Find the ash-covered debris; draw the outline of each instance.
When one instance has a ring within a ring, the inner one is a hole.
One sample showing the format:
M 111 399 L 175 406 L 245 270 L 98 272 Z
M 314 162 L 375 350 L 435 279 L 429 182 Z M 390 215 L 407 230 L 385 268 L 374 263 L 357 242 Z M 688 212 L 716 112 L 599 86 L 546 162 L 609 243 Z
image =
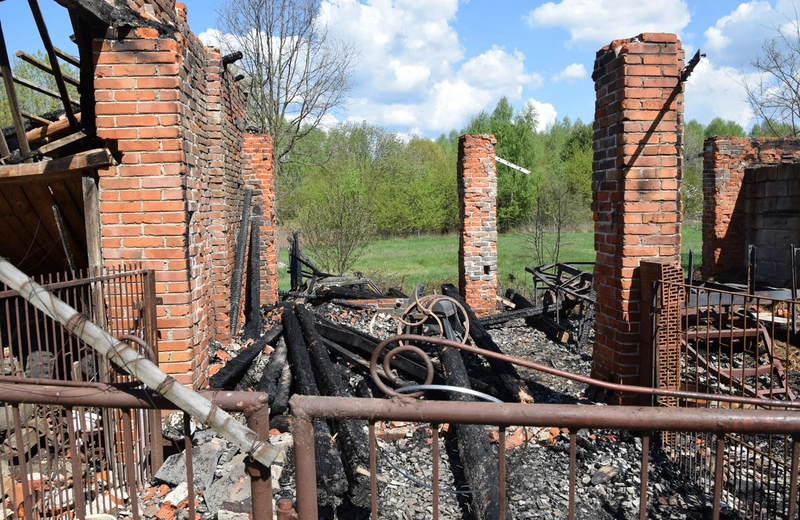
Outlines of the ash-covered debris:
M 211 372 L 216 376 L 239 357 L 250 359 L 245 370 L 237 369 L 237 377 L 226 382 L 227 388 L 271 390 L 271 421 L 286 431 L 272 430 L 270 441 L 286 448 L 273 469 L 273 498 L 294 498 L 295 486 L 290 420 L 285 402 L 289 394 L 300 391 L 292 349 L 300 346 L 311 357 L 307 370 L 316 376 L 302 385 L 320 383 L 316 356 L 329 358 L 327 382 L 315 390 L 323 395 L 322 386 L 332 385 L 348 396 L 385 398 L 368 375 L 369 354 L 381 340 L 407 329 L 401 318 L 406 307 L 372 305 L 375 311 L 329 301 L 315 305 L 285 303 L 264 312 L 264 335 L 248 344 L 216 345 Z M 584 429 L 577 432 L 576 517 L 591 520 L 639 518 L 642 438 L 628 432 Z M 506 430 L 508 518 L 566 518 L 569 498 L 569 432 L 554 425 L 542 428 L 512 427 Z M 377 424 L 379 503 L 379 518 L 415 519 L 432 516 L 432 425 L 386 422 Z M 555 341 L 521 317 L 485 327 L 486 333 L 502 353 L 586 376 L 591 369 L 591 344 Z M 691 519 L 709 517 L 711 494 L 694 486 L 660 451 L 657 438 L 652 438 L 647 497 L 648 518 Z M 369 519 L 369 508 L 357 480 L 366 478 L 363 460 L 354 464 L 344 454 L 343 438 L 366 435 L 366 422 L 344 428 L 331 421 L 327 441 L 344 465 L 335 481 L 346 484 L 342 491 L 333 489 L 333 480 L 320 480 L 320 518 Z M 454 425 L 439 425 L 439 517 L 444 518 L 475 518 L 475 500 L 498 482 L 469 486 Z M 235 517 L 237 507 L 245 511 L 251 500 L 241 455 L 226 446 L 217 464 L 213 479 L 198 499 L 198 510 L 204 519 Z M 584 384 L 516 366 L 517 377 L 535 403 L 557 403 L 601 406 L 587 398 Z M 486 360 L 474 355 L 463 355 L 470 382 L 485 393 L 493 393 L 501 382 Z M 411 357 L 396 359 L 397 376 L 408 384 L 422 381 L 421 365 Z M 482 428 L 493 464 L 497 463 L 499 435 L 496 427 Z M 166 506 L 166 495 L 158 487 L 143 504 L 151 513 Z M 582 319 L 565 313 L 558 322 L 563 329 L 578 331 Z M 435 349 L 428 349 L 436 368 L 442 365 Z M 214 435 L 198 430 L 193 437 L 204 436 L 206 444 Z M 319 338 L 302 333 L 307 327 L 313 327 Z M 298 328 L 286 321 L 300 320 Z

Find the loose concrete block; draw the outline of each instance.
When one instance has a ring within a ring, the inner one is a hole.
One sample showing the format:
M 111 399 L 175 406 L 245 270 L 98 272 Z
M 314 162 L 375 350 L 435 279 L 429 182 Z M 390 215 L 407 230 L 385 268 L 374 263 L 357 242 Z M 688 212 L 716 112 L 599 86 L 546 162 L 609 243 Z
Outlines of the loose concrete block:
M 217 464 L 225 449 L 222 440 L 214 440 L 193 448 L 192 457 L 195 490 L 199 491 L 207 489 L 212 483 Z M 168 458 L 157 472 L 154 478 L 158 480 L 174 486 L 186 481 L 186 456 L 183 452 Z

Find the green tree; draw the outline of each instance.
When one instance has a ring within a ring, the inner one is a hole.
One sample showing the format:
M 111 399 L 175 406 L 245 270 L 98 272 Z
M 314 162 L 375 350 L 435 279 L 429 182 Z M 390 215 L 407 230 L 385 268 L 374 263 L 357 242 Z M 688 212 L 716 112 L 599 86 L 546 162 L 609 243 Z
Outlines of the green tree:
M 472 134 L 493 134 L 496 139 L 496 155 L 528 170 L 534 169 L 538 149 L 535 136 L 536 114 L 532 106 L 528 106 L 515 116 L 513 108 L 506 97 L 502 97 L 491 114 L 482 111 L 471 119 L 464 132 Z M 497 164 L 498 183 L 497 198 L 497 210 L 498 228 L 502 231 L 506 231 L 520 224 L 532 214 L 536 190 L 536 177 L 528 175 L 502 164 Z
M 791 123 L 773 121 L 763 121 L 753 125 L 749 133 L 749 137 L 781 137 L 794 136 L 798 135 L 798 128 L 792 128 Z
M 705 137 L 720 136 L 743 137 L 746 135 L 742 126 L 731 120 L 724 120 L 719 117 L 714 117 L 704 130 Z
M 683 177 L 681 185 L 681 191 L 684 215 L 687 220 L 699 220 L 702 216 L 703 202 L 702 179 L 704 137 L 706 130 L 700 122 L 691 119 L 684 127 L 684 152 Z
M 313 258 L 322 270 L 339 275 L 345 274 L 362 254 L 375 235 L 375 227 L 368 202 L 364 195 L 363 178 L 359 171 L 347 169 L 327 176 L 321 181 L 306 189 L 307 204 L 299 211 L 298 222 L 306 247 Z

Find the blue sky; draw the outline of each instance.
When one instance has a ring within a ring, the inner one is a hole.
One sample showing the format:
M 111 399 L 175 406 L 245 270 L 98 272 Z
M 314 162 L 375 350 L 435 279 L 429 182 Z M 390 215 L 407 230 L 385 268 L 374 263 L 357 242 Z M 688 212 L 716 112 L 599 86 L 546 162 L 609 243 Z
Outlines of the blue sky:
M 332 28 L 342 36 L 353 39 L 361 49 L 355 72 L 356 84 L 346 110 L 334 114 L 335 121 L 365 121 L 397 132 L 433 137 L 453 129 L 460 130 L 473 115 L 483 109 L 491 111 L 501 96 L 507 96 L 518 109 L 531 102 L 538 110 L 540 127 L 565 116 L 587 122 L 593 118 L 594 86 L 590 77 L 596 51 L 612 40 L 634 36 L 642 32 L 674 32 L 680 36 L 689 58 L 698 48 L 707 55 L 688 80 L 685 97 L 686 117 L 707 124 L 714 116 L 731 119 L 748 128 L 754 124 L 741 85 L 743 75 L 754 74 L 751 65 L 765 40 L 774 35 L 774 27 L 796 17 L 792 0 L 756 0 L 748 2 L 721 0 L 563 0 L 544 2 L 508 0 L 323 0 L 323 11 Z M 30 52 L 42 47 L 24 0 L 0 1 L 0 16 L 10 53 L 20 48 Z M 216 29 L 218 0 L 187 0 L 189 26 L 208 44 L 221 36 Z M 66 11 L 52 0 L 39 0 L 56 46 L 76 52 L 68 37 L 70 29 Z

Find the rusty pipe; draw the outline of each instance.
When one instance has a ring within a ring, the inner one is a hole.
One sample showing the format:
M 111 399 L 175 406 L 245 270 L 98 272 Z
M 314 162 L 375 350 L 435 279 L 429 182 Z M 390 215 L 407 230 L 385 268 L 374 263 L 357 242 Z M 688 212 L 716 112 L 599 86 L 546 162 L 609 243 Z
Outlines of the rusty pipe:
M 421 401 L 408 398 L 396 398 L 386 400 L 293 395 L 290 405 L 297 421 L 310 425 L 313 418 L 363 419 L 371 421 L 390 420 L 439 423 L 443 422 L 507 426 L 513 425 L 548 426 L 557 425 L 574 430 L 588 427 L 648 431 L 706 431 L 720 434 L 732 432 L 762 434 L 782 433 L 800 435 L 800 414 L 768 410 L 716 408 L 676 408 L 617 406 L 599 406 L 469 402 L 461 403 L 456 408 L 450 401 Z M 313 431 L 307 434 L 313 451 Z
M 767 399 L 752 398 L 663 389 L 629 385 L 625 385 L 601 381 L 589 377 L 571 373 L 529 361 L 444 339 L 410 334 L 402 334 L 385 339 L 375 349 L 371 364 L 371 372 L 376 383 L 387 395 L 394 396 L 398 394 L 378 381 L 376 375 L 376 364 L 381 352 L 392 343 L 405 342 L 423 342 L 456 348 L 478 355 L 503 361 L 564 378 L 616 392 L 694 399 L 745 404 L 767 408 L 772 407 L 800 409 L 800 401 L 778 401 Z

